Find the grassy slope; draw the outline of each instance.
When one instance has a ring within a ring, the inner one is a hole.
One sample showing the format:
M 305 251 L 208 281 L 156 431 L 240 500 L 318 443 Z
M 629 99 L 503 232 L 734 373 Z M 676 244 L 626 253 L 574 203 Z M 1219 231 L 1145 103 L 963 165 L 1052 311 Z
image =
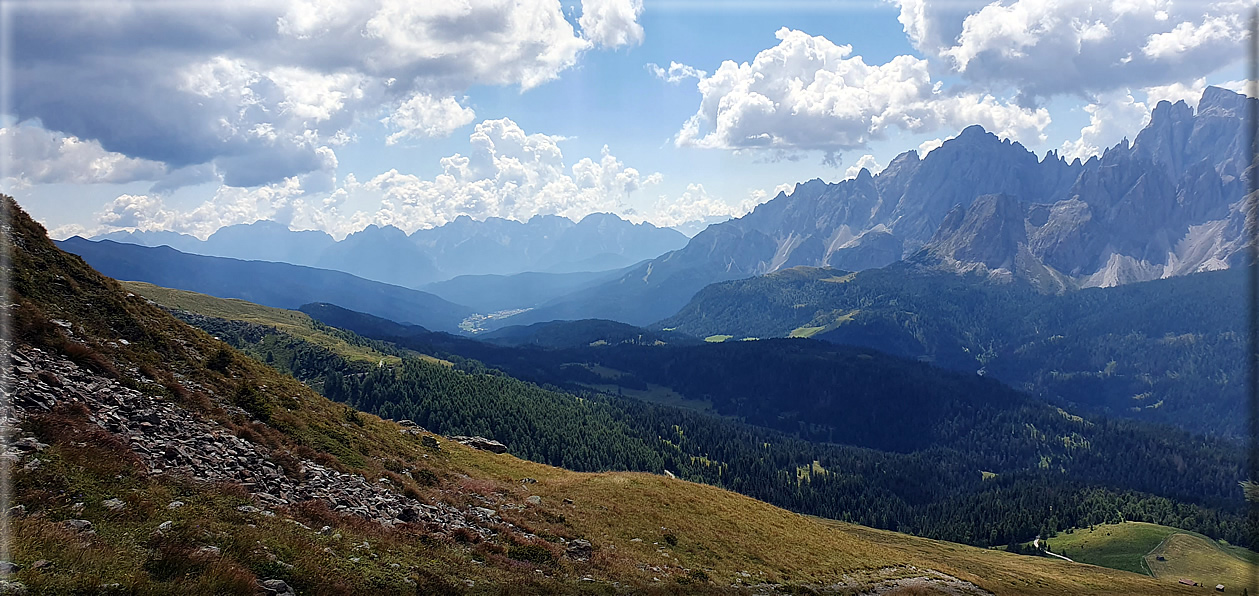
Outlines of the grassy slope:
M 1069 533 L 1061 533 L 1047 541 L 1054 552 L 1079 562 L 1139 573 L 1149 573 L 1143 561 L 1144 557 L 1170 535 L 1182 531 L 1171 527 L 1139 522 L 1126 522 L 1121 524 L 1105 524 L 1096 526 L 1092 529 L 1084 528 L 1076 529 Z
M 226 346 L 139 299 L 128 298 L 123 287 L 52 246 L 42 229 L 6 199 L 13 225 L 3 239 L 14 258 L 15 340 L 61 354 L 148 393 L 202 411 L 204 416 L 279 453 L 294 453 L 367 478 L 386 478 L 426 500 L 443 500 L 460 505 L 497 502 L 505 519 L 540 537 L 589 538 L 596 548 L 592 562 L 525 563 L 505 556 L 514 542 L 554 551 L 563 549 L 542 539 L 507 537 L 474 545 L 459 542 L 459 537 L 421 528 L 388 530 L 314 506 L 282 507 L 272 519 L 236 512 L 248 497 L 233 486 L 208 487 L 180 479 L 146 476 L 125 445 L 71 408 L 24 420 L 23 430 L 51 444 L 39 469 L 14 471 L 15 498 L 29 513 L 15 521 L 14 561 L 23 566 L 15 576 L 37 593 L 93 592 L 111 582 L 132 593 L 252 593 L 255 577 L 284 577 L 304 593 L 415 593 L 414 581 L 426 593 L 501 590 L 544 592 L 602 589 L 577 580 L 586 575 L 642 590 L 671 588 L 692 593 L 700 585 L 681 583 L 648 567 L 666 565 L 704 571 L 716 586 L 727 586 L 745 571 L 752 582 L 828 583 L 884 573 L 912 573 L 906 566 L 937 569 L 1003 594 L 1192 593 L 1187 589 L 1130 573 L 990 551 L 808 518 L 718 488 L 643 474 L 620 473 L 580 474 L 443 442 L 441 452 L 430 451 L 394 424 L 368 415 L 353 415 L 294 380 L 236 353 L 223 372 L 207 369 L 206 358 Z M 223 400 L 244 383 L 255 387 L 273 406 L 270 425 L 251 422 L 222 408 Z M 92 520 L 98 533 L 88 538 L 63 529 L 58 522 L 71 517 Z M 421 484 L 388 471 L 404 466 L 429 471 L 433 483 Z M 104 510 L 102 501 L 114 496 L 129 504 L 121 513 Z M 172 374 L 198 382 L 193 391 L 173 389 Z M 337 533 L 325 536 L 288 522 L 288 518 L 315 528 L 328 523 Z M 529 493 L 542 496 L 542 505 L 510 509 L 501 504 L 522 504 Z M 78 339 L 66 338 L 52 318 L 71 321 Z M 220 557 L 201 557 L 194 551 L 203 544 L 222 548 Z M 657 552 L 666 532 L 677 536 L 677 545 Z M 152 532 L 167 519 L 174 527 L 161 535 Z M 174 498 L 189 504 L 174 511 L 165 506 Z M 53 562 L 51 568 L 31 569 L 39 558 Z M 521 485 L 521 477 L 537 478 L 537 484 Z M 145 377 L 167 379 L 167 384 L 144 381 Z
M 1173 582 L 1183 578 L 1193 580 L 1210 587 L 1223 583 L 1230 593 L 1239 593 L 1243 586 L 1251 593 L 1259 593 L 1259 572 L 1254 563 L 1245 561 L 1213 541 L 1198 535 L 1178 532 L 1171 535 L 1145 557 L 1146 563 L 1157 578 Z M 1157 556 L 1163 556 L 1165 561 L 1158 561 Z
M 1176 583 L 1180 579 L 1190 579 L 1211 587 L 1221 583 L 1239 593 L 1242 586 L 1259 594 L 1259 583 L 1255 582 L 1259 569 L 1252 557 L 1246 557 L 1247 551 L 1218 543 L 1204 536 L 1161 525 L 1137 522 L 1126 522 L 1121 524 L 1106 524 L 1059 534 L 1048 541 L 1055 553 L 1068 557 L 1077 562 L 1153 575 L 1165 583 Z
M 311 317 L 299 311 L 268 307 L 237 299 L 226 299 L 189 291 L 167 288 L 143 282 L 124 281 L 119 283 L 128 290 L 170 308 L 189 311 L 208 316 L 270 326 L 278 330 L 328 349 L 352 361 L 362 361 L 374 364 L 382 361 L 390 365 L 400 364 L 401 360 L 398 356 L 380 353 L 368 347 L 354 345 L 342 339 L 320 331 Z M 429 361 L 448 363 L 425 355 L 417 355 Z
M 1123 573 L 1092 569 L 1082 574 L 1063 573 L 1059 561 L 994 552 L 794 514 L 745 497 L 708 486 L 642 474 L 617 473 L 579 474 L 505 456 L 494 457 L 456 445 L 447 447 L 455 473 L 494 483 L 495 489 L 522 501 L 529 493 L 544 496 L 543 509 L 565 519 L 570 532 L 613 546 L 607 550 L 629 556 L 613 565 L 643 560 L 701 570 L 724 585 L 732 581 L 825 585 L 845 575 L 855 578 L 884 577 L 877 570 L 893 567 L 892 575 L 908 575 L 907 566 L 936 569 L 977 583 L 999 593 L 1105 593 L 1104 586 L 1142 586 L 1141 581 Z M 540 480 L 525 493 L 517 480 L 527 476 Z M 666 532 L 679 537 L 676 547 L 663 546 Z M 740 529 L 757 528 L 754 540 Z M 754 558 L 739 556 L 734 553 L 755 553 Z M 748 571 L 751 577 L 743 580 L 741 571 Z M 1174 592 L 1179 586 L 1162 586 Z M 762 527 L 777 530 L 764 534 Z

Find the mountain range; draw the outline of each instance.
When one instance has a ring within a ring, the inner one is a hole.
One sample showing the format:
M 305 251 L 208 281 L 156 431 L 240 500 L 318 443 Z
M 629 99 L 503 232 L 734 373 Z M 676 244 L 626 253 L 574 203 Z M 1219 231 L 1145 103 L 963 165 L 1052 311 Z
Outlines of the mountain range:
M 91 241 L 76 236 L 56 243 L 63 250 L 77 255 L 97 270 L 120 279 L 200 292 L 224 298 L 234 298 L 280 308 L 296 308 L 309 302 L 326 301 L 397 321 L 415 324 L 438 330 L 456 331 L 461 321 L 472 314 L 472 310 L 429 293 L 361 278 L 342 272 L 277 262 L 253 261 L 183 253 L 168 246 L 148 247 L 105 240 Z
M 851 271 L 878 268 L 904 259 L 954 272 L 978 272 L 996 281 L 1023 280 L 1048 293 L 1150 280 L 1234 266 L 1242 254 L 1244 218 L 1242 207 L 1247 166 L 1243 120 L 1249 99 L 1231 91 L 1209 86 L 1195 110 L 1182 101 L 1157 103 L 1146 126 L 1130 144 L 1127 139 L 1086 161 L 1064 159 L 1051 151 L 1041 159 L 1021 145 L 972 126 L 923 156 L 912 150 L 901 154 L 876 176 L 864 168 L 855 178 L 832 184 L 816 180 L 798 184 L 745 216 L 707 227 L 684 247 L 633 268 L 618 279 L 575 293 L 501 324 L 523 324 L 561 318 L 610 318 L 642 326 L 671 315 L 709 283 L 761 275 L 797 266 L 826 266 Z
M 166 231 L 118 231 L 91 238 L 147 246 L 169 246 L 186 253 L 250 260 L 273 261 L 340 271 L 368 279 L 417 289 L 426 284 L 465 275 L 508 275 L 524 272 L 564 273 L 614 270 L 652 258 L 685 245 L 687 237 L 674 229 L 657 227 L 649 223 L 634 224 L 611 214 L 593 213 L 576 222 L 560 216 L 538 215 L 525 222 L 490 217 L 480 222 L 464 215 L 440 227 L 418 230 L 409 235 L 396 227 L 371 225 L 338 241 L 323 231 L 293 231 L 282 223 L 266 220 L 223 227 L 203 241 L 190 235 Z

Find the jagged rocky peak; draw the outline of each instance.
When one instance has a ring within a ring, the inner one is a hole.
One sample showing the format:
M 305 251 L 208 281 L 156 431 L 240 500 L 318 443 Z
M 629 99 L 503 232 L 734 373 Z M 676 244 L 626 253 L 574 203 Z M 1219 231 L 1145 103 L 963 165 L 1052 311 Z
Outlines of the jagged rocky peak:
M 1246 105 L 1246 95 L 1215 86 L 1209 86 L 1204 91 L 1198 105 L 1198 116 L 1219 116 L 1231 118 L 1247 118 Z
M 965 263 L 979 263 L 991 270 L 1000 269 L 1013 270 L 1015 257 L 1021 245 L 1027 244 L 1027 236 L 1025 227 L 1026 211 L 1015 197 L 1005 194 L 992 194 L 979 197 L 967 208 L 955 207 L 945 218 L 936 234 L 924 249 L 938 258 L 950 259 Z

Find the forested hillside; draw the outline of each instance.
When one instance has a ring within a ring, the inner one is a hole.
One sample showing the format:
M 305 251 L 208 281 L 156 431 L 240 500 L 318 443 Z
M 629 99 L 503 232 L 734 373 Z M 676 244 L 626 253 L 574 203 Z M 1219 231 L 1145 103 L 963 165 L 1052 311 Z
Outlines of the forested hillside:
M 700 292 L 682 311 L 656 325 L 702 337 L 718 334 L 746 337 L 809 336 L 829 342 L 867 347 L 969 373 L 987 375 L 1054 403 L 1119 416 L 1162 422 L 1205 433 L 1241 436 L 1245 431 L 1244 377 L 1245 273 L 1239 270 L 1219 271 L 1110 288 L 1095 288 L 1059 295 L 1044 295 L 1025 283 L 994 284 L 979 276 L 955 275 L 900 264 L 853 274 L 831 269 L 799 268 L 760 277 L 716 284 Z
M 735 490 L 794 510 L 884 528 L 981 545 L 999 545 L 1064 528 L 1122 518 L 1153 521 L 1245 542 L 1240 488 L 1241 448 L 1228 442 L 1210 441 L 1153 427 L 1080 418 L 1030 400 L 994 382 L 951 374 L 870 352 L 807 342 L 820 348 L 751 367 L 736 351 L 742 348 L 762 359 L 784 347 L 761 342 L 685 347 L 608 346 L 590 350 L 620 356 L 615 364 L 643 375 L 654 369 L 667 376 L 673 366 L 694 372 L 695 383 L 704 384 L 741 367 L 797 375 L 808 362 L 829 379 L 810 378 L 757 402 L 749 398 L 765 388 L 754 384 L 737 393 L 729 389 L 750 380 L 731 373 L 727 384 L 713 384 L 713 393 L 728 393 L 735 407 L 763 406 L 794 391 L 805 391 L 783 410 L 817 398 L 806 386 L 846 388 L 827 403 L 800 413 L 812 426 L 757 417 L 755 411 L 733 412 L 750 422 L 582 390 L 538 387 L 442 349 L 479 344 L 505 362 L 501 370 L 547 372 L 546 356 L 572 356 L 573 352 L 497 347 L 454 338 L 440 350 L 413 337 L 406 345 L 456 362 L 454 368 L 407 358 L 400 367 L 356 365 L 289 339 L 291 353 L 276 353 L 277 344 L 255 341 L 234 322 L 182 315 L 256 356 L 265 348 L 277 367 L 307 371 L 305 379 L 329 397 L 387 418 L 408 419 L 442 434 L 477 434 L 500 440 L 519 456 L 578 470 L 629 469 L 662 472 Z M 940 401 L 927 415 L 913 414 L 906 402 Z M 710 360 L 688 360 L 697 349 L 712 349 Z M 320 375 L 294 360 L 326 366 Z M 362 339 L 379 350 L 389 346 Z M 1195 472 L 1179 475 L 1179 465 Z M 859 432 L 877 426 L 882 433 Z M 714 403 L 719 412 L 731 404 Z

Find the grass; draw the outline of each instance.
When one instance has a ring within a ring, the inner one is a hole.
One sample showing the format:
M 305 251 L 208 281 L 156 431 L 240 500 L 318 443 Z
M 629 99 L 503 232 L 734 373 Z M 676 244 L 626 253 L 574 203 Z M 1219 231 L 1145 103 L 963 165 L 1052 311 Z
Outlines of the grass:
M 801 326 L 791 331 L 788 337 L 797 338 L 809 338 L 826 329 L 826 326 Z
M 1126 522 L 1118 524 L 1104 524 L 1089 528 L 1074 529 L 1071 533 L 1062 532 L 1047 541 L 1053 552 L 1079 562 L 1144 574 L 1150 573 L 1144 562 L 1145 555 L 1154 549 L 1166 538 L 1179 530 L 1170 527 L 1140 522 Z
M 393 366 L 401 363 L 400 357 L 381 353 L 369 347 L 354 345 L 340 338 L 321 332 L 312 318 L 303 312 L 263 306 L 237 299 L 225 299 L 188 291 L 166 288 L 143 282 L 119 282 L 128 290 L 170 308 L 189 311 L 202 315 L 269 326 L 286 333 L 330 350 L 352 361 L 360 361 L 376 364 L 380 362 Z M 425 355 L 416 354 L 426 360 L 447 365 L 452 363 Z
M 1244 586 L 1251 594 L 1259 594 L 1259 584 L 1256 580 L 1258 569 L 1253 561 L 1244 560 L 1210 539 L 1192 533 L 1178 532 L 1170 535 L 1144 559 L 1156 578 L 1172 582 L 1182 579 L 1190 579 L 1211 588 L 1218 584 L 1226 585 L 1226 593 L 1238 594 Z M 1163 562 L 1157 559 L 1163 555 Z
M 800 588 L 832 585 L 846 578 L 859 583 L 890 575 L 912 576 L 930 568 L 969 581 L 997 594 L 1191 594 L 1189 589 L 1131 573 L 1051 559 L 988 550 L 800 515 L 715 487 L 641 473 L 576 473 L 505 456 L 495 457 L 465 449 L 451 450 L 451 462 L 472 477 L 488 478 L 512 488 L 512 494 L 523 495 L 518 479 L 524 475 L 538 480 L 525 491 L 542 497 L 542 506 L 563 517 L 571 532 L 588 537 L 596 546 L 596 560 L 605 557 L 609 565 L 619 566 L 641 561 L 671 569 L 701 570 L 718 586 L 763 582 L 780 583 Z M 677 546 L 668 545 L 665 535 L 674 535 Z
M 1244 586 L 1252 593 L 1259 593 L 1259 585 L 1254 580 L 1258 571 L 1255 553 L 1240 548 L 1218 543 L 1204 536 L 1170 527 L 1140 522 L 1126 522 L 1118 524 L 1105 524 L 1061 533 L 1048 540 L 1053 552 L 1082 563 L 1148 575 L 1167 585 L 1177 584 L 1180 579 L 1189 579 L 1211 588 L 1218 584 L 1225 584 L 1227 593 L 1238 594 Z
M 830 283 L 846 283 L 852 280 L 856 277 L 857 273 L 853 272 L 842 276 L 833 276 L 825 278 L 820 279 L 819 281 Z

